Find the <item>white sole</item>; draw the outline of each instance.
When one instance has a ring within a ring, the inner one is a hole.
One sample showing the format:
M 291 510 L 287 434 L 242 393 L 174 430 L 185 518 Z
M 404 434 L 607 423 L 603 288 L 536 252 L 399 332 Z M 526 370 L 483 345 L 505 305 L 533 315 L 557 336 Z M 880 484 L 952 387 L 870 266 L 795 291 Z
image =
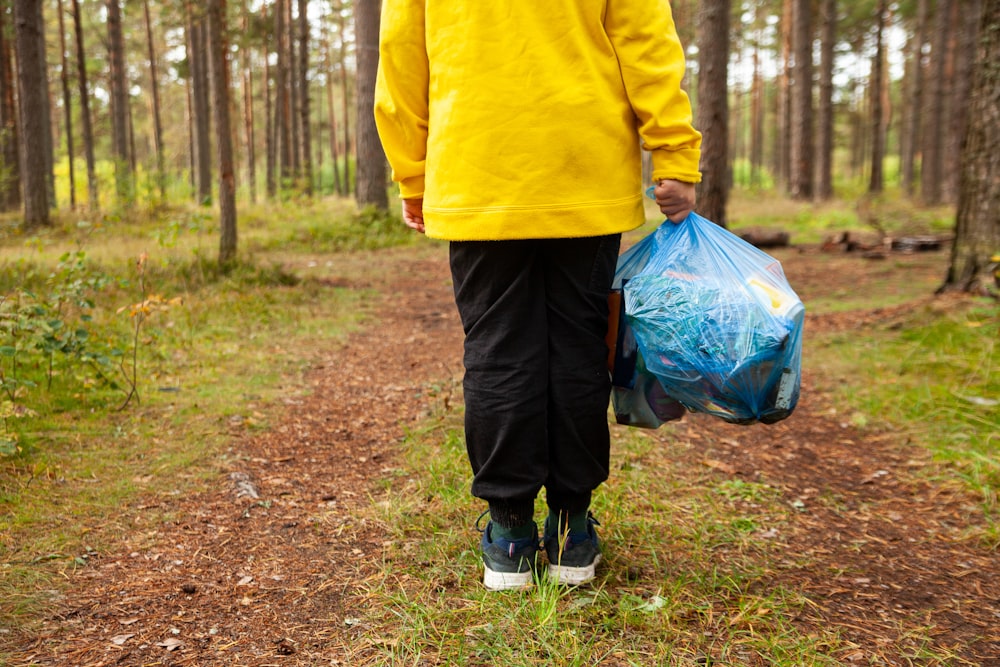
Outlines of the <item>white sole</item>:
M 484 572 L 483 583 L 486 588 L 491 591 L 499 591 L 529 588 L 533 583 L 533 577 L 531 571 L 516 573 L 494 571 L 487 567 Z
M 595 578 L 596 568 L 601 559 L 601 554 L 596 554 L 594 561 L 590 565 L 581 567 L 573 567 L 550 563 L 548 566 L 548 576 L 557 583 L 562 585 L 575 586 L 581 585 L 587 583 Z

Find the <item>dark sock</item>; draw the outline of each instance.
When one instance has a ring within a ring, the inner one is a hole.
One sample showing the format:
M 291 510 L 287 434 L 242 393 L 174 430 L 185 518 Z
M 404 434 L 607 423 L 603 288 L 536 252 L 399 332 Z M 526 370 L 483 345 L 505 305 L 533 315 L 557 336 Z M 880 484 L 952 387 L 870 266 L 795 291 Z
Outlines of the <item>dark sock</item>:
M 511 528 L 506 528 L 496 523 L 492 523 L 492 537 L 495 539 L 499 537 L 508 541 L 514 541 L 527 539 L 537 535 L 537 528 L 533 521 L 525 524 Z
M 493 529 L 493 535 L 498 536 L 511 541 L 529 538 L 537 534 L 537 529 L 533 521 L 534 505 L 534 499 L 526 499 L 522 500 L 498 501 L 489 501 L 489 507 Z
M 588 532 L 588 510 L 569 514 L 564 511 L 558 511 L 550 508 L 549 512 L 548 521 L 549 525 L 558 525 L 561 534 L 568 525 L 569 533 L 584 534 Z

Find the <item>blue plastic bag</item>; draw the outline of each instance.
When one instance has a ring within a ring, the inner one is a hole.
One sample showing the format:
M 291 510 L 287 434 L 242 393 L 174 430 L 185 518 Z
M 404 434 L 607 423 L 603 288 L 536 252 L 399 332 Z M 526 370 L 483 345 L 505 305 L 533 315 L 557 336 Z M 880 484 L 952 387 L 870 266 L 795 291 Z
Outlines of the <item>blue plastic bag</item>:
M 647 417 L 657 406 L 639 397 L 649 393 L 650 377 L 657 380 L 665 395 L 692 411 L 711 414 L 733 423 L 775 422 L 790 416 L 799 399 L 804 306 L 788 283 L 777 260 L 712 222 L 693 213 L 679 225 L 667 221 L 620 257 L 613 287 L 623 292 L 625 330 L 619 337 L 619 344 L 633 336 L 636 348 L 631 367 L 624 353 L 624 369 L 616 359 L 612 398 L 619 423 L 655 427 L 660 425 Z M 672 414 L 654 392 L 661 413 L 668 417 Z

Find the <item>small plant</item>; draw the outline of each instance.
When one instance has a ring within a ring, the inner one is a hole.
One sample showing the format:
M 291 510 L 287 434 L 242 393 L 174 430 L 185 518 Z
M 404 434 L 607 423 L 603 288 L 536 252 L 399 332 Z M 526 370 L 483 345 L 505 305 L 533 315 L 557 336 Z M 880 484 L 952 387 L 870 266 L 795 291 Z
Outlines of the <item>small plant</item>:
M 131 348 L 128 355 L 120 355 L 119 369 L 128 387 L 124 403 L 120 406 L 119 411 L 127 407 L 133 398 L 139 401 L 138 386 L 138 352 L 140 344 L 140 333 L 144 322 L 154 311 L 163 310 L 179 303 L 181 299 L 177 298 L 168 300 L 158 295 L 149 295 L 147 291 L 146 278 L 146 267 L 149 256 L 143 252 L 137 259 L 136 266 L 140 294 L 142 299 L 138 302 L 118 310 L 118 314 L 127 311 L 132 324 Z

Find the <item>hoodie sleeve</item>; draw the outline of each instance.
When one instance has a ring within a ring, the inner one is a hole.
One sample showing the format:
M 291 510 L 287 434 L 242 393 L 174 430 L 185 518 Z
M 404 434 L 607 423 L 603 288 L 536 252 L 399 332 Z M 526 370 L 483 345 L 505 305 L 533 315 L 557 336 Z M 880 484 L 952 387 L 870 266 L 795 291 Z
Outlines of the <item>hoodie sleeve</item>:
M 607 0 L 605 20 L 605 30 L 615 50 L 629 101 L 636 116 L 643 147 L 651 152 L 653 164 L 652 180 L 671 179 L 695 183 L 701 180 L 699 169 L 701 134 L 693 127 L 690 100 L 680 85 L 685 73 L 685 58 L 668 2 L 638 2 L 634 0 Z
M 400 184 L 401 196 L 405 198 L 423 197 L 424 190 L 425 162 L 427 147 L 429 67 L 425 39 L 424 0 L 384 0 L 381 12 L 379 47 L 379 65 L 376 84 L 374 112 L 379 135 L 392 171 L 392 179 Z

